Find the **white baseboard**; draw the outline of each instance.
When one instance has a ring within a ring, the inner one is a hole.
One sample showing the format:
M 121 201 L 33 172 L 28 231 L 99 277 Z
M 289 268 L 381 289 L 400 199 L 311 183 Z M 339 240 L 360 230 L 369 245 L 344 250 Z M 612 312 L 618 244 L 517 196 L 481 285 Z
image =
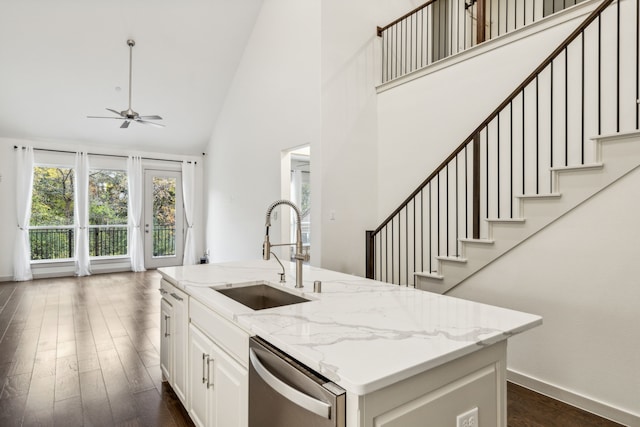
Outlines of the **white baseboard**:
M 640 426 L 640 416 L 627 412 L 623 410 L 586 397 L 517 372 L 511 370 L 507 370 L 507 380 L 511 382 L 552 398 L 618 423 L 628 426 Z

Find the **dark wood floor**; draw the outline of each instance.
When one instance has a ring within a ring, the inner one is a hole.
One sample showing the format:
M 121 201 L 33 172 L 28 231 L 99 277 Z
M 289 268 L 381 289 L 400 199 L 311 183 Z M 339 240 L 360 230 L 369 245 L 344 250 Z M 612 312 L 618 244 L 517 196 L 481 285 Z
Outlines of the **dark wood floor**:
M 38 425 L 77 426 L 193 426 L 173 392 L 161 382 L 159 354 L 159 274 L 151 271 L 143 273 L 123 273 L 91 276 L 83 278 L 60 278 L 18 283 L 0 283 L 0 426 Z M 619 426 L 615 424 L 511 384 L 508 389 L 509 427 L 565 426 Z

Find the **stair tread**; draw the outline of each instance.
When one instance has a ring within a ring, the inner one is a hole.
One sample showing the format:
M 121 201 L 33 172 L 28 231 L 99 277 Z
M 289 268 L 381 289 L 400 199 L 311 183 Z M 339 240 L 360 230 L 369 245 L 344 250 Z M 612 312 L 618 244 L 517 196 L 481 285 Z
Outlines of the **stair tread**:
M 601 162 L 595 162 L 597 163 L 593 163 L 580 165 L 578 165 L 558 166 L 550 168 L 551 171 L 572 171 L 583 170 L 598 169 L 602 168 L 605 165 Z
M 440 280 L 444 279 L 444 276 L 436 272 L 428 273 L 430 272 L 413 272 L 414 276 L 418 276 L 428 278 Z
M 617 140 L 627 138 L 631 138 L 640 136 L 640 131 L 636 130 L 625 132 L 621 132 L 609 134 L 598 135 L 590 138 L 591 140 L 605 142 L 609 140 Z
M 504 222 L 509 223 L 507 222 L 519 223 L 523 223 L 527 220 L 524 218 L 486 218 L 485 220 L 489 222 Z
M 460 256 L 436 256 L 436 259 L 445 261 L 460 262 L 464 263 L 467 262 L 467 259 Z
M 563 194 L 554 192 L 555 193 L 550 193 L 530 194 L 525 194 L 514 196 L 517 198 L 527 199 L 528 198 L 533 199 L 554 198 L 559 198 Z
M 496 243 L 494 239 L 483 239 L 463 238 L 459 238 L 458 241 L 466 243 L 470 243 L 487 244 L 492 244 Z

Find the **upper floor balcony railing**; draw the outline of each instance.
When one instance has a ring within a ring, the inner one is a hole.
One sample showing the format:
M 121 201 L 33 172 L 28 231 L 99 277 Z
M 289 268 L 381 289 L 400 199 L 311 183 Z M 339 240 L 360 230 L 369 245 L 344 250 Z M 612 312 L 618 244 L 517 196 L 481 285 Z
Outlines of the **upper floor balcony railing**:
M 440 60 L 463 51 L 487 40 L 492 39 L 535 22 L 549 15 L 579 3 L 584 0 L 430 0 L 383 27 L 378 27 L 377 34 L 381 39 L 382 53 L 381 82 L 385 83 L 413 72 Z

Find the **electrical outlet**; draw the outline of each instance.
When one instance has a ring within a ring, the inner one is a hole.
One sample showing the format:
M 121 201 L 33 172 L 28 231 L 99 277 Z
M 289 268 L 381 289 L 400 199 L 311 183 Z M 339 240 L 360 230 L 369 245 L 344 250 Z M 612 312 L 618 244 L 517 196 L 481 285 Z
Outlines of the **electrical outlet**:
M 476 407 L 468 411 L 457 416 L 456 421 L 456 427 L 479 427 L 478 420 L 478 408 Z

